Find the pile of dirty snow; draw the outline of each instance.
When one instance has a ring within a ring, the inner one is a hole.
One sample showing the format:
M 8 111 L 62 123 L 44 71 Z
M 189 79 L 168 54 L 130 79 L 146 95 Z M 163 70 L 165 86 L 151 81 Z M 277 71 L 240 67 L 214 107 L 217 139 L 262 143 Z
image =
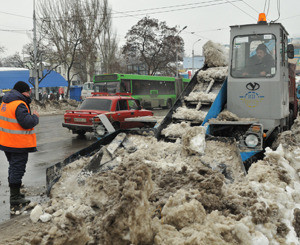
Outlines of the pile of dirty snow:
M 205 57 L 205 65 L 207 65 L 209 67 L 224 67 L 228 65 L 228 53 L 222 45 L 218 43 L 215 43 L 209 40 L 209 41 L 204 44 L 203 47 L 203 54 Z
M 15 224 L 19 233 L 13 232 L 10 237 L 0 235 L 0 244 L 109 244 L 204 245 L 227 245 L 231 244 L 254 245 L 284 244 L 289 245 L 299 244 L 300 230 L 300 118 L 297 119 L 292 129 L 281 134 L 272 149 L 267 148 L 264 159 L 253 163 L 246 175 L 234 141 L 205 137 L 205 127 L 191 127 L 189 122 L 174 124 L 163 130 L 164 134 L 177 138 L 175 142 L 160 141 L 149 135 L 119 134 L 115 140 L 91 156 L 78 159 L 65 167 L 59 180 L 53 187 L 50 194 L 50 201 L 36 205 L 30 214 L 30 220 L 20 224 Z M 226 59 L 219 53 L 219 46 L 209 43 L 206 54 L 211 57 L 206 63 L 210 66 L 219 66 L 215 71 L 225 72 Z M 189 109 L 183 106 L 178 109 L 173 116 L 193 121 L 205 117 L 196 109 Z M 208 72 L 199 77 L 199 84 L 209 84 L 220 79 L 213 78 Z M 224 111 L 217 120 L 240 120 L 234 114 Z M 215 51 L 209 47 L 215 47 Z
M 179 107 L 176 111 L 172 116 L 175 119 L 185 120 L 189 121 L 198 122 L 202 122 L 204 119 L 207 113 L 205 112 L 197 111 L 199 110 L 191 108 L 183 107 Z
M 30 105 L 31 111 L 37 110 L 36 111 L 41 115 L 45 115 L 60 114 L 64 114 L 66 110 L 73 110 L 78 109 L 78 108 L 81 103 L 75 100 L 68 99 L 65 99 L 61 100 L 48 100 L 44 102 L 33 100 L 32 101 Z
M 129 151 L 121 145 L 111 157 L 115 167 L 102 171 L 102 166 L 98 165 L 98 170 L 83 173 L 94 157 L 82 158 L 66 166 L 60 179 L 53 187 L 50 201 L 36 207 L 32 212 L 32 225 L 36 230 L 44 221 L 47 225 L 47 230 L 42 230 L 19 237 L 17 233 L 10 241 L 0 240 L 4 244 L 13 244 L 18 238 L 22 244 L 32 244 L 35 240 L 42 244 L 121 244 L 267 244 L 299 244 L 298 237 L 300 233 L 300 181 L 299 177 L 300 163 L 300 133 L 297 126 L 280 137 L 281 143 L 276 150 L 267 149 L 264 159 L 252 164 L 246 177 L 233 163 L 236 156 L 230 146 L 222 146 L 222 142 L 206 141 L 204 153 L 187 150 L 189 146 L 184 144 L 193 141 L 178 140 L 174 143 L 158 141 L 152 136 L 127 135 L 128 139 L 135 145 L 136 151 Z M 222 164 L 231 169 L 228 177 L 220 166 Z M 100 150 L 108 150 L 109 146 Z M 300 124 L 297 118 L 296 126 Z

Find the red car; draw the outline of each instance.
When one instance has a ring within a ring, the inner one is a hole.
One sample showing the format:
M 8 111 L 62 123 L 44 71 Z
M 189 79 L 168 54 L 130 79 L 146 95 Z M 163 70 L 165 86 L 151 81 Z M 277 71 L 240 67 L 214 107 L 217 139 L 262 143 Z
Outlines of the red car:
M 83 102 L 78 110 L 67 110 L 64 116 L 64 123 L 61 125 L 71 130 L 75 134 L 83 135 L 87 132 L 95 132 L 95 129 L 100 125 L 105 131 L 103 120 L 103 116 L 99 115 L 106 115 L 105 121 L 108 119 L 115 130 L 119 129 L 140 128 L 145 127 L 145 124 L 142 122 L 130 121 L 125 121 L 126 118 L 139 117 L 149 116 L 153 116 L 153 112 L 148 110 L 142 109 L 137 100 L 136 100 L 130 96 L 124 96 L 124 94 L 120 94 L 110 95 L 106 93 L 93 93 L 93 97 L 87 97 Z

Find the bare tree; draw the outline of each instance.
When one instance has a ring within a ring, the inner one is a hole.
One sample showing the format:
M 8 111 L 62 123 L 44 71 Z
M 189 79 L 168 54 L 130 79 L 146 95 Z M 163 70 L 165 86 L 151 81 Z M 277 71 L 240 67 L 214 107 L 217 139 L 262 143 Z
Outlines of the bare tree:
M 117 62 L 116 57 L 118 50 L 118 46 L 116 38 L 116 34 L 113 31 L 111 17 L 111 11 L 109 11 L 107 20 L 102 33 L 98 38 L 98 46 L 100 51 L 100 55 L 102 67 L 102 71 L 106 73 L 111 73 L 116 72 L 115 70 L 116 66 L 115 68 Z
M 2 46 L 0 46 L 0 54 L 3 53 L 4 53 L 5 48 Z M 1 58 L 0 61 L 0 66 L 4 65 L 3 64 L 2 62 L 3 62 Z
M 160 22 L 156 19 L 152 19 L 146 16 L 130 29 L 126 36 L 127 41 L 123 48 L 123 52 L 127 57 L 135 60 L 145 66 L 149 75 L 153 75 L 159 72 L 170 75 L 170 73 L 176 74 L 176 69 L 174 65 L 177 54 L 182 54 L 184 50 L 184 43 L 182 38 L 178 35 L 178 31 L 176 27 L 168 27 L 166 22 Z M 181 55 L 178 60 L 182 60 Z
M 12 67 L 25 68 L 25 66 L 20 54 L 17 52 L 14 54 L 3 58 L 1 62 L 1 66 L 6 67 Z
M 107 18 L 108 5 L 106 0 L 88 0 L 84 1 L 80 0 L 59 0 L 55 1 L 49 0 L 41 0 L 39 3 L 39 16 L 41 20 L 39 27 L 47 42 L 46 44 L 55 49 L 58 60 L 65 68 L 68 85 L 67 96 L 69 95 L 70 83 L 76 73 L 71 73 L 73 67 L 77 64 L 76 68 L 80 68 L 90 76 L 93 74 L 97 51 L 96 46 L 97 38 L 101 33 Z

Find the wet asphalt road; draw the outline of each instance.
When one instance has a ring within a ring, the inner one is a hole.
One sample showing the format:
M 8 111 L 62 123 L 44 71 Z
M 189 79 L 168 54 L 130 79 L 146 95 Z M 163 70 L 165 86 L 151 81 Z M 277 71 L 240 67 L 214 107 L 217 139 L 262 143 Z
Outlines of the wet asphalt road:
M 39 124 L 35 128 L 37 136 L 37 147 L 38 151 L 34 153 L 30 153 L 25 174 L 23 178 L 23 183 L 25 186 L 27 191 L 26 196 L 32 201 L 40 202 L 45 200 L 39 197 L 39 193 L 45 192 L 46 188 L 46 169 L 51 166 L 63 160 L 72 154 L 90 145 L 96 141 L 96 139 L 93 134 L 89 133 L 82 137 L 77 136 L 67 129 L 62 127 L 63 115 L 52 115 L 48 116 L 41 116 Z M 9 195 L 9 191 L 7 179 L 8 175 L 8 163 L 6 158 L 4 152 L 0 151 L 0 223 L 1 223 L 11 218 L 10 214 Z M 154 116 L 165 116 L 168 110 L 154 110 Z
M 29 154 L 29 159 L 27 165 L 26 172 L 23 178 L 23 182 L 26 188 L 33 191 L 34 195 L 45 191 L 46 181 L 46 169 L 54 164 L 63 160 L 72 154 L 88 146 L 97 140 L 93 135 L 89 133 L 82 137 L 73 134 L 67 129 L 62 127 L 63 115 L 54 115 L 52 116 L 41 116 L 39 124 L 35 128 L 37 136 L 37 146 L 38 152 L 32 153 Z M 4 152 L 0 151 L 0 223 L 10 218 L 9 191 L 7 180 L 8 174 L 8 163 L 6 158 Z M 30 192 L 28 195 L 29 199 L 33 200 L 30 196 Z

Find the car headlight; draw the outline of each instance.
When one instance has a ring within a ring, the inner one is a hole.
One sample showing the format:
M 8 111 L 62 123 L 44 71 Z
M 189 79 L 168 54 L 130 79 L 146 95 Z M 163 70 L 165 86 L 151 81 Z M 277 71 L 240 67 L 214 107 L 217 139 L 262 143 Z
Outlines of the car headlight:
M 257 136 L 253 134 L 250 134 L 246 136 L 245 141 L 246 145 L 251 148 L 253 148 L 257 146 L 259 142 L 259 140 Z
M 96 131 L 98 135 L 103 136 L 106 132 L 106 131 L 103 125 L 100 125 L 96 127 Z

